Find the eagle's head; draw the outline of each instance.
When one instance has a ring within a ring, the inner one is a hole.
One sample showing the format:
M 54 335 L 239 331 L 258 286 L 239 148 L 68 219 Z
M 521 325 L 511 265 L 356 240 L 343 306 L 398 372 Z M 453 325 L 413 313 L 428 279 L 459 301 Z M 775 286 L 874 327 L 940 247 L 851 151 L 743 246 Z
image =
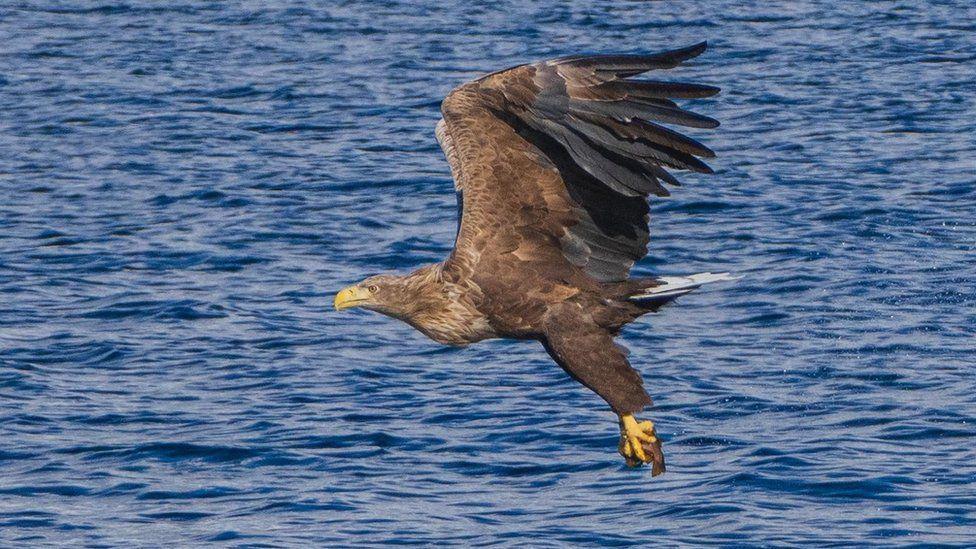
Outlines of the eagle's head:
M 389 274 L 380 274 L 365 279 L 359 283 L 345 288 L 336 294 L 334 304 L 335 310 L 340 310 L 357 307 L 382 313 L 394 317 L 399 316 L 408 310 L 413 301 L 413 297 L 403 277 Z
M 436 281 L 431 275 L 430 268 L 423 268 L 405 276 L 382 274 L 370 277 L 337 293 L 333 304 L 337 311 L 358 307 L 401 319 L 408 319 L 418 313 L 431 307 L 440 293 L 435 285 Z

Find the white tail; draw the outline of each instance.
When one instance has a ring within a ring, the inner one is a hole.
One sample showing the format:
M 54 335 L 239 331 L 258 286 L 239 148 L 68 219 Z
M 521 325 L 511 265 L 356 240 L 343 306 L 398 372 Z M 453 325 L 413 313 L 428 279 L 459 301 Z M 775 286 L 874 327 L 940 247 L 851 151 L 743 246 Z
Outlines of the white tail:
M 628 297 L 631 300 L 640 301 L 652 299 L 674 298 L 688 293 L 707 283 L 736 280 L 743 278 L 739 276 L 733 276 L 728 273 L 710 273 L 706 272 L 687 276 L 661 277 L 656 279 L 662 284 L 651 288 L 647 288 L 642 293 Z

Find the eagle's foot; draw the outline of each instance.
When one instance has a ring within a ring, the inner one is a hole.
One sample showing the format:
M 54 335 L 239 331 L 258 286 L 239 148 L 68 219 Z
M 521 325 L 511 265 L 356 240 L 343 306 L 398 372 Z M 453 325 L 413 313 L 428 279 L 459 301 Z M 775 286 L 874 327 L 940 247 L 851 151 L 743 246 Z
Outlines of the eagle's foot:
M 625 459 L 628 466 L 634 467 L 646 464 L 652 464 L 652 477 L 665 472 L 664 456 L 660 441 L 657 437 L 653 423 L 649 421 L 639 421 L 632 415 L 620 415 L 620 426 L 621 436 L 618 448 L 619 452 Z

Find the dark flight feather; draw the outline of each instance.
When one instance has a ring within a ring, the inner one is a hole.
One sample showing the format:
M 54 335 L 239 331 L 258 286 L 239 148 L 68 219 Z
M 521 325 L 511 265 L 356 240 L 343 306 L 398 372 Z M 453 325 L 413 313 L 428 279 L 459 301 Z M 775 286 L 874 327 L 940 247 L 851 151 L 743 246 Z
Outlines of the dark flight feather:
M 618 80 L 609 82 L 590 88 L 593 94 L 637 100 L 645 100 L 705 98 L 716 95 L 720 92 L 720 88 L 712 86 L 690 83 L 644 80 Z
M 569 65 L 611 75 L 616 78 L 623 78 L 635 76 L 651 70 L 674 68 L 684 61 L 698 56 L 707 49 L 707 42 L 702 42 L 688 47 L 647 55 L 593 55 L 589 56 L 581 55 L 563 57 L 552 61 L 556 65 Z

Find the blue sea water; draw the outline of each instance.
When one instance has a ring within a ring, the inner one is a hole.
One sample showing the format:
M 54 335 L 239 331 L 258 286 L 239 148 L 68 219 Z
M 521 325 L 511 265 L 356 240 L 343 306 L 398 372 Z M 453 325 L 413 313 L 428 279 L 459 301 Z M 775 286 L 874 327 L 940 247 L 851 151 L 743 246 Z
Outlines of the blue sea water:
M 293 547 L 390 544 L 887 546 L 976 544 L 976 6 L 971 1 L 923 2 L 500 2 L 285 2 L 42 0 L 2 2 L 0 17 L 0 545 Z M 665 442 L 669 473 L 652 479 L 649 469 L 627 469 L 616 452 L 616 420 L 597 397 L 568 379 L 537 344 L 493 340 L 462 350 L 438 347 L 402 324 L 366 312 L 331 312 L 332 292 L 377 271 L 405 270 L 446 257 L 453 241 L 456 215 L 449 169 L 432 135 L 441 99 L 454 85 L 485 72 L 531 60 L 584 52 L 647 52 L 702 41 L 711 41 L 707 54 L 666 77 L 719 85 L 723 94 L 692 106 L 724 122 L 719 130 L 691 132 L 717 150 L 713 176 L 686 175 L 671 199 L 652 201 L 651 254 L 637 266 L 642 275 L 728 270 L 746 276 L 735 284 L 709 287 L 630 327 L 621 338 L 656 402 L 649 412 Z

